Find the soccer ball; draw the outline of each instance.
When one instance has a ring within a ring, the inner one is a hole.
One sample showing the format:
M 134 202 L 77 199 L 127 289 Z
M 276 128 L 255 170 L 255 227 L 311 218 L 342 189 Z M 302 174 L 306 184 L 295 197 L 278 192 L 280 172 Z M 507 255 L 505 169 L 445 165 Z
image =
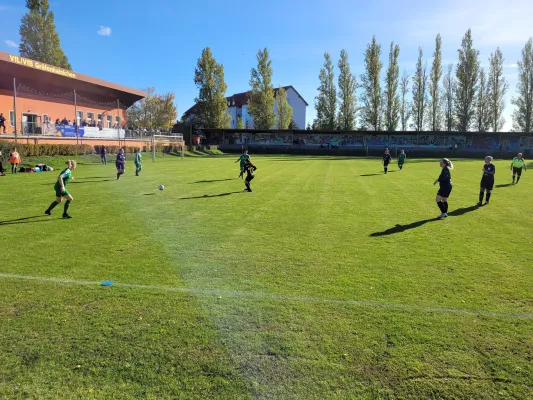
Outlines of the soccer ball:
M 160 190 L 164 190 L 164 185 L 159 185 L 158 188 Z

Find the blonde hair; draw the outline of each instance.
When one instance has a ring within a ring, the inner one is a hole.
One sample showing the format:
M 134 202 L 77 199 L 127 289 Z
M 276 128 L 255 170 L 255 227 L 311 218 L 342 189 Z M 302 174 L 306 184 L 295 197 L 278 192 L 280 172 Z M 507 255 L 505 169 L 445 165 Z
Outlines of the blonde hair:
M 442 160 L 448 168 L 453 170 L 454 167 L 452 162 L 448 159 L 447 158 L 443 158 Z
M 67 160 L 66 164 L 69 169 L 75 169 L 77 165 L 76 161 L 74 160 Z

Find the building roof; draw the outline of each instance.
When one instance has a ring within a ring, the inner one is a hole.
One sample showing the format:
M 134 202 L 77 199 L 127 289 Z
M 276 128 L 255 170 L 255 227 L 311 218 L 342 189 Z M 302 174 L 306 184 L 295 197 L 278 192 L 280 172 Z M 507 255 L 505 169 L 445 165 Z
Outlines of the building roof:
M 12 54 L 0 52 L 0 90 L 13 91 L 14 84 L 13 79 L 15 78 L 17 88 L 21 87 L 19 95 L 37 97 L 51 101 L 65 99 L 65 94 L 71 94 L 75 89 L 80 104 L 87 103 L 97 104 L 109 103 L 119 101 L 122 107 L 126 108 L 148 95 L 143 91 L 127 87 L 56 67 Z
M 226 98 L 229 107 L 241 107 L 244 105 L 248 104 L 248 97 L 249 91 L 245 92 L 234 94 Z M 307 106 L 310 105 L 306 101 L 291 84 L 288 86 L 284 86 L 283 88 L 286 92 L 291 87 Z M 186 111 L 185 111 L 184 115 L 188 116 L 191 114 L 193 114 L 197 107 L 197 104 L 196 104 Z M 274 96 L 277 92 L 279 88 L 274 88 Z

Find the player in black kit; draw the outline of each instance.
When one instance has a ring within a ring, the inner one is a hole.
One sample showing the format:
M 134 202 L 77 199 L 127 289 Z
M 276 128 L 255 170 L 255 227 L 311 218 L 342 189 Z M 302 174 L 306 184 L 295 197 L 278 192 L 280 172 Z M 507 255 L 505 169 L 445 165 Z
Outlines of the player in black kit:
M 436 201 L 438 206 L 441 211 L 441 216 L 440 214 L 439 219 L 443 219 L 447 217 L 448 205 L 448 198 L 452 190 L 451 174 L 450 170 L 454 168 L 452 162 L 448 159 L 445 158 L 440 161 L 441 173 L 437 179 L 434 183 L 434 185 L 438 183 L 440 187 L 436 197 Z
M 246 186 L 245 190 L 249 192 L 253 192 L 250 185 L 250 181 L 254 179 L 254 171 L 257 169 L 255 165 L 248 159 L 245 160 L 244 169 L 245 173 L 246 171 L 245 186 Z
M 384 167 L 384 173 L 387 174 L 388 166 L 392 159 L 389 149 L 387 149 L 386 148 L 385 153 L 383 156 L 382 162 Z
M 486 190 L 486 200 L 485 205 L 489 204 L 492 188 L 493 190 L 494 184 L 495 167 L 492 163 L 493 157 L 487 156 L 485 159 L 485 163 L 483 167 L 483 175 L 481 180 L 480 187 L 479 201 L 476 205 L 481 206 L 483 203 L 483 198 Z

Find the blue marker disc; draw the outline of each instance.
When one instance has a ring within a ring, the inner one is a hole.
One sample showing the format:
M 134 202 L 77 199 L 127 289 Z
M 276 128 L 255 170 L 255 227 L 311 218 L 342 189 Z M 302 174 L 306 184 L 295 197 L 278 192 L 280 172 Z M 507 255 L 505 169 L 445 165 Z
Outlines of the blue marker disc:
M 101 286 L 109 286 L 113 284 L 113 282 L 111 281 L 105 281 L 101 283 Z

